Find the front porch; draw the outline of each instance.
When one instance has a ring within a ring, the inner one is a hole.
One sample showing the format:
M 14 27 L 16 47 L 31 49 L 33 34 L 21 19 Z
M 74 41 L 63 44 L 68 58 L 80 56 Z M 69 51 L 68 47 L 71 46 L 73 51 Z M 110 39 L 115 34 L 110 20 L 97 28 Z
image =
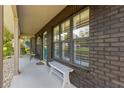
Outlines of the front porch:
M 0 87 L 12 87 L 10 88 L 19 87 L 45 87 L 50 88 L 55 87 L 59 88 L 62 84 L 62 80 L 54 74 L 50 75 L 48 73 L 50 68 L 46 65 L 36 65 L 37 62 L 43 60 L 48 63 L 54 60 L 59 62 L 62 64 L 74 69 L 74 71 L 68 75 L 72 84 L 76 86 L 70 85 L 64 87 L 77 87 L 81 88 L 106 87 L 124 87 L 124 24 L 124 19 L 123 21 L 124 13 L 124 6 L 94 6 L 80 5 L 76 5 L 56 6 L 58 5 L 50 6 L 39 6 L 21 6 L 23 5 L 12 6 L 1 6 L 1 13 L 4 13 L 4 25 L 1 21 L 0 25 L 2 23 L 4 27 L 1 26 L 0 39 L 1 37 L 0 44 L 1 48 L 0 49 Z M 23 56 L 28 53 L 38 58 L 30 62 L 29 56 Z M 13 57 L 13 61 L 9 62 L 8 65 L 4 61 L 7 59 Z M 19 57 L 23 55 L 22 59 Z M 51 12 L 45 12 L 49 10 Z
M 23 56 L 25 57 L 20 58 L 20 63 L 19 61 L 20 68 L 19 66 L 20 72 L 20 74 L 16 76 L 14 76 L 13 80 L 12 78 L 11 86 L 9 87 L 14 88 L 61 88 L 62 84 L 62 79 L 61 79 L 54 74 L 54 73 L 50 75 L 49 74 L 49 67 L 45 65 L 36 65 L 37 61 L 38 62 L 40 61 L 37 59 L 32 59 L 30 62 L 30 59 L 28 55 Z M 67 85 L 64 87 L 69 88 L 75 88 L 75 86 L 71 84 L 72 85 Z

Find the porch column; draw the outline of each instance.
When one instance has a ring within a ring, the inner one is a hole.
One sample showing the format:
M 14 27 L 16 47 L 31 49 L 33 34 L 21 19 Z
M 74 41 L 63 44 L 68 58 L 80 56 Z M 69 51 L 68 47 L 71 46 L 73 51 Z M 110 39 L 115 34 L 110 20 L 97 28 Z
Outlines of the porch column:
M 19 59 L 21 55 L 21 39 L 19 35 Z
M 34 54 L 35 52 L 35 39 L 34 35 L 31 39 L 31 50 Z
M 19 71 L 19 31 L 18 22 L 18 18 L 14 18 L 14 74 L 17 75 Z
M 3 12 L 2 11 L 2 6 L 0 4 L 0 88 L 3 87 L 3 56 L 2 58 L 3 46 L 2 48 L 3 44 L 2 40 L 3 42 L 3 31 L 2 26 L 3 28 L 2 23 L 3 20 L 2 15 Z

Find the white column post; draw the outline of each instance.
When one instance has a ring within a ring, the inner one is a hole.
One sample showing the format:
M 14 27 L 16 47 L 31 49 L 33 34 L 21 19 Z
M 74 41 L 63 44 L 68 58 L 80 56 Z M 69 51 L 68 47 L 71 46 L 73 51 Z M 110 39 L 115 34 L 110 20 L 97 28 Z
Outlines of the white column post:
M 20 49 L 21 49 L 20 44 L 21 46 L 20 41 L 20 37 L 19 39 L 19 58 L 21 54 L 21 50 Z
M 0 6 L 0 88 L 3 87 L 3 16 L 2 18 L 3 13 L 3 11 L 2 13 L 3 9 L 1 5 Z
M 18 18 L 14 18 L 14 74 L 17 75 L 19 71 L 19 31 L 18 22 Z

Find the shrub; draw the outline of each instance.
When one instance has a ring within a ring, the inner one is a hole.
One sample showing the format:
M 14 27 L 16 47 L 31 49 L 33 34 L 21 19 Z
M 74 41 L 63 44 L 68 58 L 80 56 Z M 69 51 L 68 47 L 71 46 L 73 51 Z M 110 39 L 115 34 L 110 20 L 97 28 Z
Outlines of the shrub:
M 4 38 L 3 43 L 3 54 L 4 58 L 6 58 L 10 57 L 14 54 L 13 43 L 13 37 L 14 37 L 12 33 L 6 28 L 4 26 L 4 36 L 3 40 Z

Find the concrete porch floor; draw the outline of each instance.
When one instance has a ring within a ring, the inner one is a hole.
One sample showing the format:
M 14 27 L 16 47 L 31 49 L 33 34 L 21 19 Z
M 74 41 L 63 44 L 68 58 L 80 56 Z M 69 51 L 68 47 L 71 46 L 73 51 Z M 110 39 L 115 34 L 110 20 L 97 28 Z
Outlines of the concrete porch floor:
M 20 58 L 20 64 L 19 62 L 20 67 L 20 71 L 21 73 L 19 75 L 15 76 L 14 77 L 11 83 L 10 89 L 11 88 L 61 88 L 62 82 L 62 80 L 53 73 L 52 75 L 49 75 L 49 67 L 44 65 L 37 65 L 35 64 L 39 61 L 36 59 L 35 59 L 30 62 L 29 57 L 30 56 L 25 56 L 22 58 Z M 64 87 L 69 88 L 75 88 L 75 86 L 71 84 L 72 85 L 67 85 Z

